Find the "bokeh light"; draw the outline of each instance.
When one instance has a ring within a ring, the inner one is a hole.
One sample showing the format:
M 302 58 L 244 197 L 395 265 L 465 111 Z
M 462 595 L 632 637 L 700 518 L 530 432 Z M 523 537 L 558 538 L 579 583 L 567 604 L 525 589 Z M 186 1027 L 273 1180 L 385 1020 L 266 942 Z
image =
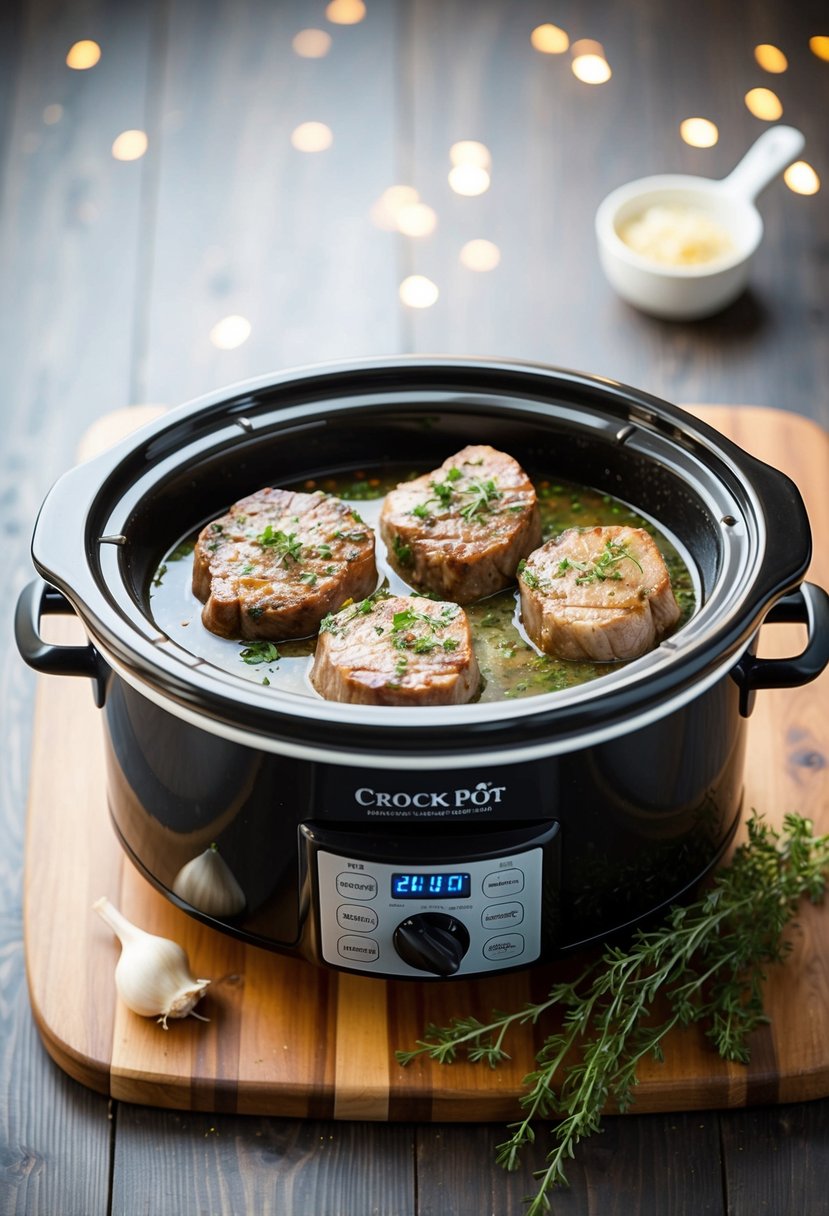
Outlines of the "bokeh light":
M 570 43 L 569 37 L 565 31 L 550 23 L 544 23 L 533 29 L 530 38 L 531 44 L 537 51 L 547 54 L 561 54 L 568 50 Z
M 485 239 L 473 239 L 464 244 L 460 251 L 459 257 L 460 263 L 468 269 L 480 272 L 490 271 L 497 267 L 501 259 L 500 248 L 494 243 Z
M 70 48 L 66 56 L 66 65 L 75 70 L 88 70 L 97 64 L 101 57 L 101 49 L 98 43 L 92 40 L 85 39 L 74 43 Z
M 584 83 L 595 85 L 606 83 L 611 77 L 612 73 L 601 44 L 591 39 L 582 39 L 573 43 L 570 49 L 573 57 L 571 67 L 574 75 Z
M 453 167 L 448 176 L 449 185 L 455 193 L 466 196 L 476 196 L 482 194 L 488 190 L 490 185 L 490 176 L 487 170 L 472 164 L 460 164 Z
M 464 140 L 454 143 L 450 148 L 449 154 L 452 165 L 471 165 L 488 171 L 491 167 L 491 154 L 487 146 L 478 141 Z
M 246 318 L 240 315 L 230 315 L 217 322 L 210 331 L 209 340 L 217 349 L 230 350 L 239 347 L 247 340 L 251 332 L 251 324 Z
M 315 59 L 323 57 L 328 54 L 332 44 L 332 37 L 326 31 L 314 28 L 308 28 L 300 31 L 295 35 L 292 41 L 292 47 L 295 53 L 300 57 Z
M 712 121 L 699 117 L 692 117 L 682 121 L 680 125 L 680 134 L 682 139 L 691 146 L 705 148 L 713 146 L 717 143 L 719 136 L 718 128 Z
M 785 183 L 793 192 L 804 195 L 814 195 L 820 190 L 820 180 L 816 172 L 811 165 L 804 161 L 796 161 L 785 170 L 783 175 Z
M 419 200 L 418 191 L 413 187 L 407 185 L 399 184 L 388 187 L 372 205 L 370 212 L 371 219 L 375 226 L 386 231 L 396 231 L 398 226 L 397 222 L 399 213 L 406 208 L 417 204 Z
M 333 142 L 333 133 L 327 125 L 320 122 L 310 121 L 298 125 L 291 133 L 291 143 L 295 149 L 303 152 L 312 153 L 320 152 L 328 149 Z
M 815 36 L 810 38 L 809 45 L 812 52 L 819 58 L 823 60 L 829 61 L 829 36 Z
M 745 96 L 745 103 L 750 112 L 759 119 L 767 121 L 775 121 L 783 115 L 783 107 L 777 95 L 771 90 L 764 88 L 753 88 Z
M 366 16 L 366 6 L 363 0 L 330 0 L 325 11 L 326 18 L 332 23 L 344 25 L 358 24 Z
M 399 288 L 399 295 L 401 300 L 406 306 L 414 308 L 429 308 L 438 300 L 439 290 L 435 283 L 426 277 L 419 275 L 412 275 L 403 280 Z
M 43 111 L 43 122 L 47 125 L 53 125 L 59 122 L 63 116 L 63 107 L 59 104 L 54 103 L 46 106 Z
M 788 59 L 781 50 L 772 44 L 760 44 L 754 48 L 754 57 L 759 66 L 769 73 L 778 74 L 785 72 L 788 66 Z
M 148 138 L 145 132 L 138 129 L 130 129 L 119 134 L 114 141 L 111 150 L 114 158 L 121 161 L 131 161 L 139 159 L 146 153 L 148 146 Z
M 396 218 L 396 228 L 405 235 L 413 237 L 425 236 L 433 232 L 437 224 L 437 216 L 434 210 L 426 204 L 421 202 L 414 202 L 399 208 Z

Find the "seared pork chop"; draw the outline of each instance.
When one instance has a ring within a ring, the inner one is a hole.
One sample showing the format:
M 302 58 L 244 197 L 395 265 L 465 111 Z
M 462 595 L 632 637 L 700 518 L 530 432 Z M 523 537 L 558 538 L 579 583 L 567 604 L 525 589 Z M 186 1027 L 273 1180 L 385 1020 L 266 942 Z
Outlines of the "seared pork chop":
M 621 526 L 569 529 L 532 553 L 518 573 L 522 617 L 528 636 L 543 652 L 564 659 L 607 661 L 634 659 L 650 650 L 677 622 L 681 613 L 673 593 L 665 564 L 653 539 L 645 530 Z
M 466 604 L 502 589 L 514 581 L 518 562 L 542 542 L 540 516 L 534 488 L 517 461 L 487 445 L 468 446 L 447 460 L 438 470 L 397 486 L 387 495 L 380 518 L 380 531 L 388 550 L 388 561 L 407 583 L 457 603 Z
M 192 592 L 205 604 L 201 619 L 208 630 L 226 638 L 279 640 L 313 635 L 321 619 L 351 598 L 362 598 L 375 590 L 377 583 L 373 532 L 349 506 L 321 492 L 310 494 L 268 487 L 236 503 L 228 513 L 204 527 L 195 545 Z
M 310 679 L 322 697 L 335 701 L 375 705 L 417 706 L 467 703 L 479 691 L 480 675 L 472 646 L 470 627 L 464 611 L 455 603 L 444 603 L 421 597 L 388 597 L 367 600 L 348 606 L 322 622 Z

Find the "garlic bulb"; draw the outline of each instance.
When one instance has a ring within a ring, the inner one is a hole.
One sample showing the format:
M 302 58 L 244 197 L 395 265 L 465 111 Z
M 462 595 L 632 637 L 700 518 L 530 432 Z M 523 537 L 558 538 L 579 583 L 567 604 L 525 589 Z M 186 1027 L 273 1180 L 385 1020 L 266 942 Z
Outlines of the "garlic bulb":
M 174 879 L 172 890 L 179 898 L 206 915 L 221 918 L 238 915 L 245 908 L 246 900 L 244 892 L 214 843 L 210 847 L 183 866 Z
M 115 908 L 106 897 L 101 897 L 92 906 L 120 940 L 122 949 L 115 971 L 116 987 L 125 1004 L 134 1012 L 143 1016 L 155 1016 L 166 1031 L 168 1018 L 183 1018 L 189 1015 L 205 1020 L 192 1011 L 211 981 L 193 978 L 185 950 L 174 941 L 148 933 L 134 925 Z

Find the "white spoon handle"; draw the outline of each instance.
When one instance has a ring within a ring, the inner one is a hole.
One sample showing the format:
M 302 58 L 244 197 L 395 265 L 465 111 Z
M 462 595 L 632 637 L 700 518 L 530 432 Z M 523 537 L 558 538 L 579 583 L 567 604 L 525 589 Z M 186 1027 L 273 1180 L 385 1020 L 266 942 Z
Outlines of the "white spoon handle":
M 798 155 L 804 146 L 806 137 L 798 130 L 787 125 L 777 125 L 765 131 L 755 142 L 730 174 L 721 181 L 722 188 L 749 201 L 753 201 L 771 181 L 779 175 Z

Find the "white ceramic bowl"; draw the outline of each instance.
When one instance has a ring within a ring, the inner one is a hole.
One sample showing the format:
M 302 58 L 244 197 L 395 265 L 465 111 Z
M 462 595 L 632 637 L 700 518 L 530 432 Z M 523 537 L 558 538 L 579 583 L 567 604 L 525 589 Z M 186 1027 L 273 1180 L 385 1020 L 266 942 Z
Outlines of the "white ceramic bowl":
M 659 175 L 640 179 L 619 187 L 604 199 L 597 211 L 595 225 L 600 260 L 606 277 L 620 296 L 643 311 L 667 319 L 687 320 L 709 316 L 731 303 L 745 289 L 753 256 L 763 237 L 763 221 L 753 201 L 763 189 L 797 157 L 805 142 L 802 132 L 782 124 L 765 131 L 727 178 L 718 180 L 688 175 Z M 732 248 L 727 253 L 706 263 L 674 265 L 657 261 L 635 251 L 619 235 L 625 224 L 654 206 L 683 207 L 701 211 L 729 236 Z

